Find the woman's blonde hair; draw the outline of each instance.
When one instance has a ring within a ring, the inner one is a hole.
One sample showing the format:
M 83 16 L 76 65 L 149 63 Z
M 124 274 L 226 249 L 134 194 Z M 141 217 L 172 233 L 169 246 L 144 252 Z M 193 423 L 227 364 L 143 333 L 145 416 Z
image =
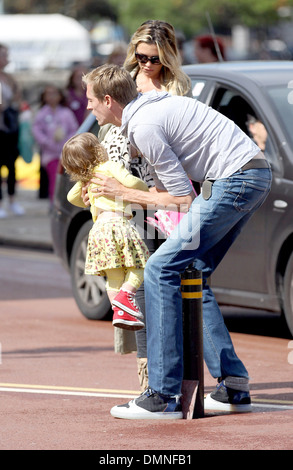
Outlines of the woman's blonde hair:
M 66 171 L 70 176 L 72 181 L 78 181 L 87 182 L 92 177 L 94 168 L 99 164 L 108 160 L 108 156 L 105 148 L 100 143 L 98 139 L 94 134 L 87 132 L 72 136 L 64 145 L 61 158 L 61 162 Z
M 129 44 L 126 58 L 124 64 L 124 68 L 132 74 L 136 75 L 139 69 L 138 61 L 135 56 L 136 49 L 139 43 L 155 44 L 158 49 L 158 53 L 160 61 L 163 66 L 161 70 L 161 83 L 165 90 L 172 94 L 181 95 L 187 95 L 191 88 L 191 83 L 189 78 L 181 69 L 181 57 L 177 47 L 175 30 L 172 25 L 166 22 L 158 20 L 148 20 L 141 25 L 133 35 Z

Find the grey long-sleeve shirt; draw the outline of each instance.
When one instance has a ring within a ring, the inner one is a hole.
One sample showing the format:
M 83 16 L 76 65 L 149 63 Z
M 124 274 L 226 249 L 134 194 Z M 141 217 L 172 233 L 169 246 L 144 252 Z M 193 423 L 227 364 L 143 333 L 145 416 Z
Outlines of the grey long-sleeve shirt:
M 215 179 L 229 177 L 261 151 L 246 134 L 235 125 L 235 123 L 208 106 L 192 98 L 177 96 L 172 96 L 165 92 L 158 92 L 154 90 L 147 93 L 139 94 L 137 98 L 127 105 L 123 111 L 121 131 L 144 156 L 150 165 L 156 185 L 159 189 L 166 190 L 173 196 L 184 196 L 193 191 L 189 180 L 203 182 L 206 178 Z

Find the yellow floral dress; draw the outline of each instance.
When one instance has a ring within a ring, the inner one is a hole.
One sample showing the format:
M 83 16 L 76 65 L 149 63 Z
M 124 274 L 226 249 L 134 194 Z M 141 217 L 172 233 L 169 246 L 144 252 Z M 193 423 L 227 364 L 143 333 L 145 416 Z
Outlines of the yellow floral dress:
M 93 274 L 105 276 L 104 269 L 125 268 L 144 268 L 149 255 L 148 249 L 135 228 L 131 224 L 129 220 L 123 217 L 114 217 L 114 218 L 98 220 L 95 223 L 89 234 L 85 270 L 85 274 Z
M 131 206 L 128 201 L 116 200 L 111 199 L 104 196 L 94 198 L 92 190 L 97 185 L 91 185 L 88 191 L 91 204 L 91 210 L 94 223 L 89 233 L 85 269 L 86 274 L 105 276 L 106 275 L 104 270 L 118 268 L 144 268 L 149 257 L 149 251 L 147 247 L 136 229 L 129 220 L 132 216 Z M 148 191 L 147 185 L 141 180 L 135 177 L 128 172 L 122 164 L 110 160 L 99 165 L 94 169 L 94 173 L 102 173 L 114 177 L 125 186 L 136 189 Z M 78 182 L 74 186 L 68 193 L 67 198 L 72 204 L 83 207 L 84 206 L 81 196 L 82 183 Z M 116 216 L 108 218 L 96 218 L 99 211 L 113 212 L 118 211 L 125 216 Z

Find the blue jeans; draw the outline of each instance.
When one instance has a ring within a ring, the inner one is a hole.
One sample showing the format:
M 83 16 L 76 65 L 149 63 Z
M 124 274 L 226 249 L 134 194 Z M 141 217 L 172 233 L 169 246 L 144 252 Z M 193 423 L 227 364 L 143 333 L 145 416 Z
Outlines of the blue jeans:
M 168 395 L 180 394 L 183 377 L 183 342 L 182 319 L 181 275 L 192 262 L 195 268 L 202 271 L 203 281 L 203 315 L 204 359 L 211 375 L 216 378 L 231 376 L 248 378 L 248 372 L 236 354 L 230 336 L 215 298 L 206 280 L 214 271 L 245 224 L 255 211 L 265 200 L 269 192 L 271 184 L 271 169 L 252 169 L 238 172 L 227 178 L 214 181 L 211 198 L 205 201 L 201 194 L 194 200 L 188 212 L 171 235 L 148 260 L 145 270 L 144 282 L 146 305 L 147 339 L 149 379 L 149 386 L 157 392 Z

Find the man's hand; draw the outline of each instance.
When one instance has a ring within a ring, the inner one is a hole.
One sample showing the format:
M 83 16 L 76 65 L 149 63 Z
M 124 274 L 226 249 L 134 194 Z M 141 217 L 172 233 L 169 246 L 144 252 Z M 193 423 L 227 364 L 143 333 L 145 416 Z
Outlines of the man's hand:
M 114 178 L 98 173 L 89 181 L 99 186 L 93 191 L 93 197 L 104 196 L 114 199 L 117 197 L 121 198 L 130 203 L 138 204 L 145 208 L 149 206 L 163 209 L 172 205 L 179 208 L 182 211 L 186 212 L 190 206 L 195 196 L 193 191 L 189 194 L 185 196 L 178 196 L 178 197 L 170 195 L 167 191 L 160 191 L 155 188 L 151 191 L 146 192 L 141 190 L 126 187 Z
M 124 197 L 124 191 L 125 187 L 114 178 L 100 173 L 95 173 L 93 178 L 90 181 L 90 183 L 94 183 L 98 187 L 93 190 L 93 197 L 104 196 L 109 197 L 115 200 L 115 196 L 119 196 Z

